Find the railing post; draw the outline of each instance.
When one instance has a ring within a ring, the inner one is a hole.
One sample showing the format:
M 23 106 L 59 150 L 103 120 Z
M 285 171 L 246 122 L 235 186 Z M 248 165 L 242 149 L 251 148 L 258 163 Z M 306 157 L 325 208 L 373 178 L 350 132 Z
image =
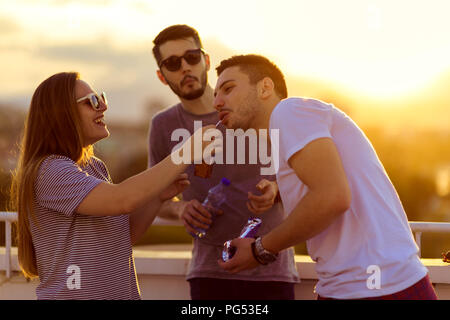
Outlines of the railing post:
M 417 245 L 419 249 L 418 255 L 420 259 L 421 257 L 421 238 L 422 232 L 420 231 L 416 231 L 415 234 L 415 240 Z
M 6 269 L 6 277 L 9 279 L 11 276 L 11 227 L 11 222 L 7 220 L 5 222 L 5 249 Z
M 4 261 L 6 276 L 8 279 L 11 277 L 12 269 L 12 259 L 11 255 L 12 241 L 12 223 L 18 219 L 17 212 L 6 212 L 0 211 L 0 221 L 5 221 L 5 252 Z

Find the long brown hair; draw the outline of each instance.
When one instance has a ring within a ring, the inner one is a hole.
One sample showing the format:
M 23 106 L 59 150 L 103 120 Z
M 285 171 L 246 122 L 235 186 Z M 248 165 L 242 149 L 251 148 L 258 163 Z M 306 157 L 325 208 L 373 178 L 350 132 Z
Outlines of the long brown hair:
M 78 164 L 86 163 L 93 154 L 92 146 L 83 147 L 84 145 L 75 93 L 75 83 L 80 77 L 77 72 L 66 72 L 53 75 L 41 83 L 34 92 L 25 123 L 18 164 L 13 176 L 13 180 L 11 188 L 11 209 L 18 212 L 18 222 L 17 235 L 19 264 L 25 276 L 31 278 L 38 276 L 37 262 L 30 229 L 30 216 L 35 222 L 34 207 L 34 185 L 40 165 L 46 157 L 53 154 L 67 156 Z

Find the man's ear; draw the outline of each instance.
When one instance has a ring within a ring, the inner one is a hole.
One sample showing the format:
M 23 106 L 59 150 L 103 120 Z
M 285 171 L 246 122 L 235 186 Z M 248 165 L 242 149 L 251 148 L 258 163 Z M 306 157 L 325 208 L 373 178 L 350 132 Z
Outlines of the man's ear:
M 261 99 L 266 99 L 270 97 L 275 93 L 274 88 L 274 84 L 273 80 L 269 77 L 266 77 L 264 78 L 258 82 L 258 93 Z
M 206 70 L 209 71 L 210 69 L 210 56 L 207 54 L 203 55 L 205 56 Z
M 165 85 L 169 85 L 168 84 L 161 70 L 159 68 L 156 72 L 157 76 L 161 82 Z

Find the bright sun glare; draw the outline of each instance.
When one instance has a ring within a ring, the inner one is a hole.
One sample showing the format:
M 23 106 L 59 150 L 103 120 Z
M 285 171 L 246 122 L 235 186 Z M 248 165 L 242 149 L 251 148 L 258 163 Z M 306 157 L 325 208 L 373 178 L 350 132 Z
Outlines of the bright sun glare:
M 259 53 L 267 56 L 276 62 L 286 74 L 302 77 L 311 77 L 337 83 L 366 94 L 386 97 L 406 94 L 424 86 L 441 72 L 450 68 L 450 41 L 448 36 L 449 24 L 447 14 L 450 10 L 450 2 L 443 0 L 424 2 L 375 0 L 311 1 L 281 1 L 266 0 L 252 1 L 230 0 L 225 3 L 200 0 L 192 0 L 188 3 L 169 1 L 116 0 L 76 1 L 20 1 L 2 3 L 2 17 L 16 24 L 23 32 L 0 41 L 2 47 L 10 45 L 38 51 L 41 43 L 65 44 L 70 43 L 80 43 L 106 37 L 118 47 L 130 49 L 148 44 L 161 29 L 171 24 L 184 23 L 197 27 L 203 39 L 214 39 L 228 47 L 235 53 Z M 9 61 L 0 62 L 12 75 L 18 67 L 22 72 L 36 72 L 40 66 L 30 62 L 26 66 L 18 54 L 8 55 Z M 0 86 L 13 90 L 4 73 L 0 78 Z M 15 55 L 18 63 L 11 61 Z

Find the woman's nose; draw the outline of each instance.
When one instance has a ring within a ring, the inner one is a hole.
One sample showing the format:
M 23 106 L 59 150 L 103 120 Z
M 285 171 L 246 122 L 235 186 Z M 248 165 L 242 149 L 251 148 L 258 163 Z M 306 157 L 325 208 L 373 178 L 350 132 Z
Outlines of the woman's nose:
M 100 102 L 100 107 L 99 111 L 106 111 L 108 108 L 108 104 L 104 101 L 102 100 L 104 99 L 100 99 L 99 104 Z

